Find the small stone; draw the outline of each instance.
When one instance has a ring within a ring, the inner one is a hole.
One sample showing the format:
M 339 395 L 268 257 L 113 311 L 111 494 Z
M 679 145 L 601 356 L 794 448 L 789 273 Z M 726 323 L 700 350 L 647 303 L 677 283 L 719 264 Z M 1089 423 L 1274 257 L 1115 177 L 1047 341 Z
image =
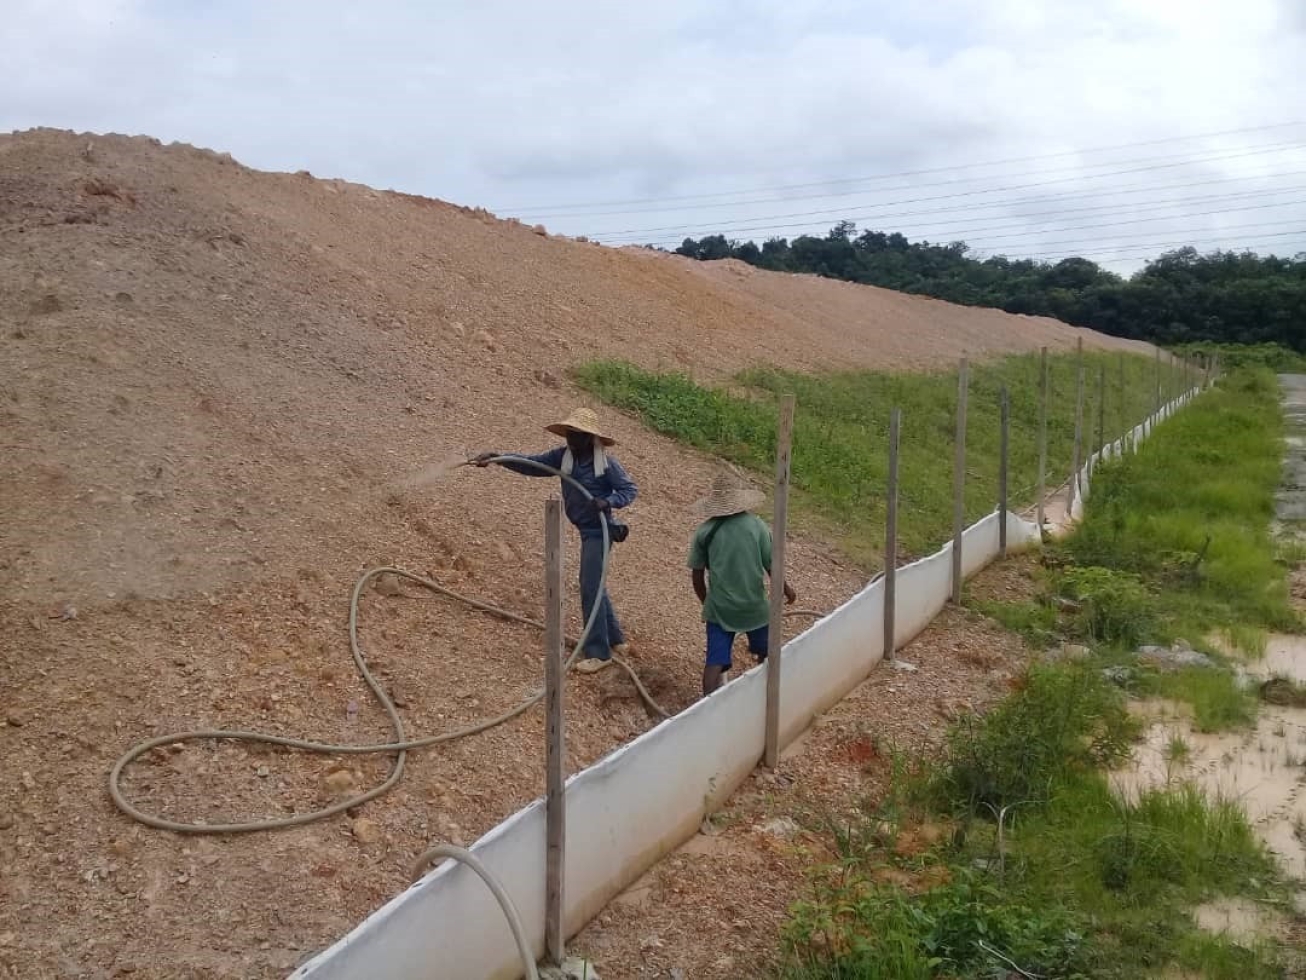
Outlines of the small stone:
M 25 770 L 21 775 L 21 782 L 25 789 L 30 790 L 34 790 L 37 784 L 32 774 Z
M 348 795 L 354 790 L 356 783 L 354 776 L 348 769 L 336 769 L 327 773 L 323 780 L 323 784 L 327 791 L 333 795 L 342 797 Z
M 260 778 L 267 778 L 270 774 L 269 766 L 261 765 L 256 769 L 256 775 Z
M 0 813 L 0 830 L 7 830 L 12 828 L 15 822 L 13 816 L 7 813 Z
M 801 828 L 792 818 L 784 817 L 776 817 L 761 825 L 760 830 L 769 835 L 786 839 L 792 837 L 800 832 Z
M 38 315 L 46 315 L 62 311 L 63 305 L 57 296 L 53 294 L 46 294 L 36 301 L 32 303 L 30 309 L 31 313 Z
M 375 590 L 380 594 L 387 597 L 394 597 L 402 594 L 399 578 L 391 573 L 385 573 L 378 577 L 374 586 Z
M 553 389 L 560 389 L 562 385 L 561 381 L 553 374 L 544 370 L 537 370 L 532 374 L 535 380 L 546 387 Z
M 1126 686 L 1133 680 L 1133 673 L 1128 667 L 1120 666 L 1113 666 L 1102 669 L 1102 675 L 1105 679 L 1118 686 Z
M 351 827 L 352 834 L 361 844 L 368 845 L 377 843 L 381 838 L 381 829 L 375 821 L 365 817 L 360 817 L 353 820 Z
M 7 724 L 13 727 L 22 727 L 25 723 L 24 718 L 16 712 L 10 712 L 4 717 Z
M 917 666 L 905 661 L 895 659 L 890 663 L 893 669 L 906 672 L 917 672 L 918 670 Z
M 600 980 L 599 975 L 591 962 L 581 957 L 568 956 L 560 966 L 546 966 L 540 970 L 541 980 Z

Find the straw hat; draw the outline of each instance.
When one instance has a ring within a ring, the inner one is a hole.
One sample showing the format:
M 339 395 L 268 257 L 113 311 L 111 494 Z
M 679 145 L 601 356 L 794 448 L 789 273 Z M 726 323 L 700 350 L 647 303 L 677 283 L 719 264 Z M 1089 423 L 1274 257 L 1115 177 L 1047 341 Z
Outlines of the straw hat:
M 705 520 L 718 517 L 724 517 L 755 509 L 765 501 L 765 496 L 762 492 L 744 484 L 734 476 L 722 473 L 714 478 L 710 492 L 693 505 L 693 513 L 701 519 Z
M 604 446 L 612 446 L 616 444 L 616 440 L 600 431 L 596 413 L 588 408 L 577 408 L 563 421 L 545 426 L 546 431 L 564 437 L 570 432 L 579 432 L 592 435 Z

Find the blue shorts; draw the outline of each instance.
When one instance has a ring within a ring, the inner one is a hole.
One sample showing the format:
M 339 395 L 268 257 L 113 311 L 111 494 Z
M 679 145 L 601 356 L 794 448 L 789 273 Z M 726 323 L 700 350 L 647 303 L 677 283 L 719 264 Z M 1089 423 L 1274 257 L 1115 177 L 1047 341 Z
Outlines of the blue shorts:
M 732 667 L 732 649 L 737 633 L 726 631 L 721 625 L 708 621 L 706 625 L 706 665 L 713 667 L 721 667 L 727 670 Z M 765 660 L 768 652 L 769 636 L 769 623 L 747 633 L 749 651 L 761 662 Z

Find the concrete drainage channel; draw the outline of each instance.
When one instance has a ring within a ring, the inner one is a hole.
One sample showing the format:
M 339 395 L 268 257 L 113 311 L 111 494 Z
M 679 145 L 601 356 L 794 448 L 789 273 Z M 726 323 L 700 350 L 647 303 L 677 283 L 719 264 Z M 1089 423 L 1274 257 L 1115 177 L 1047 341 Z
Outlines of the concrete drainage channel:
M 573 936 L 631 882 L 697 832 L 705 816 L 718 808 L 759 764 L 767 711 L 767 668 L 760 666 L 565 781 L 567 811 L 562 920 L 564 935 Z M 486 885 L 466 865 L 447 861 L 385 904 L 341 940 L 297 969 L 291 980 L 413 980 L 437 976 L 447 980 L 515 980 L 523 971 L 502 914 Z M 779 743 L 787 746 L 819 716 L 865 679 L 883 657 L 885 582 L 881 577 L 785 646 L 780 662 Z M 537 956 L 544 952 L 546 836 L 545 801 L 537 800 L 489 831 L 470 849 L 509 894 Z M 893 625 L 894 645 L 899 648 L 924 631 L 946 605 L 952 592 L 953 545 L 951 541 L 936 553 L 897 570 Z M 1008 511 L 1003 529 L 997 510 L 965 530 L 962 539 L 960 576 L 971 577 L 999 556 L 1002 538 L 1012 551 L 1039 545 L 1040 527 Z M 1194 395 L 1190 391 L 1099 454 L 1110 459 L 1131 448 Z M 1099 453 L 1079 469 L 1073 513 L 1080 512 Z M 597 980 L 592 966 L 574 959 L 552 976 Z

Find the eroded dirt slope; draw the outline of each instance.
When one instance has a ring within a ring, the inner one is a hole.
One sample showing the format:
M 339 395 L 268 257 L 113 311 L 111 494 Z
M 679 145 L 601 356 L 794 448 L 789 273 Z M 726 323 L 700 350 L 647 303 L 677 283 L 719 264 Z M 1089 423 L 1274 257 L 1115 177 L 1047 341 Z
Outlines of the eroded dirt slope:
M 196 726 L 253 727 L 334 739 L 381 739 L 388 733 L 349 667 L 344 628 L 348 589 L 364 567 L 392 563 L 428 571 L 454 587 L 529 614 L 539 614 L 541 505 L 553 482 L 462 470 L 416 487 L 405 482 L 424 468 L 477 448 L 544 448 L 540 424 L 565 414 L 581 397 L 564 382 L 569 366 L 599 355 L 719 377 L 753 361 L 817 369 L 855 364 L 918 368 L 1001 351 L 1070 346 L 1081 332 L 1056 323 L 957 308 L 863 288 L 551 239 L 476 211 L 303 175 L 255 173 L 215 153 L 136 139 L 41 131 L 0 137 L 0 722 L 0 964 L 11 976 L 274 977 L 402 888 L 409 860 L 432 839 L 472 839 L 539 792 L 540 719 L 535 712 L 486 736 L 413 757 L 400 790 L 364 809 L 373 825 L 356 836 L 343 818 L 282 834 L 212 840 L 150 832 L 119 817 L 104 792 L 106 770 L 130 742 Z M 674 710 L 695 697 L 700 643 L 697 609 L 682 567 L 688 505 L 710 482 L 712 463 L 608 413 L 624 461 L 644 490 L 614 572 L 613 592 L 659 697 Z M 539 637 L 432 598 L 365 597 L 363 642 L 382 675 L 401 692 L 409 730 L 426 733 L 507 708 L 540 684 Z M 193 746 L 143 764 L 127 780 L 135 798 L 177 818 L 231 819 L 307 807 L 328 798 L 328 760 Z M 576 684 L 571 704 L 574 764 L 585 765 L 650 724 L 612 677 Z M 859 586 L 861 576 L 813 542 L 795 542 L 793 576 L 806 605 L 828 608 Z M 359 763 L 359 779 L 375 779 L 383 762 Z

